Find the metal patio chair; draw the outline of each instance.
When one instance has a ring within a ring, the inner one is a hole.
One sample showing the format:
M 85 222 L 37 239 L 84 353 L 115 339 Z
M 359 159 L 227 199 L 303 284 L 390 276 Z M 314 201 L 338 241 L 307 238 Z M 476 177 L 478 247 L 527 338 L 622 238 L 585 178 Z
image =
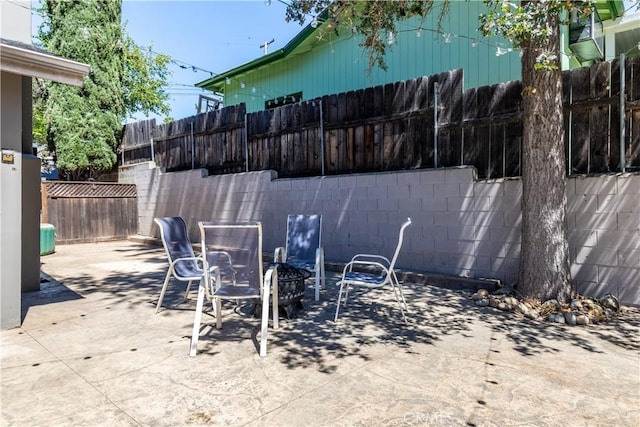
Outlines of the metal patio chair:
M 198 222 L 201 235 L 201 241 L 204 264 L 204 279 L 200 283 L 190 347 L 190 356 L 196 356 L 205 297 L 212 301 L 216 318 L 216 329 L 222 328 L 222 299 L 238 302 L 249 299 L 254 304 L 262 301 L 259 354 L 266 357 L 267 343 L 267 334 L 270 296 L 272 296 L 273 327 L 278 329 L 277 267 L 270 268 L 263 275 L 262 246 L 262 228 L 260 223 L 230 223 Z
M 161 239 L 169 262 L 169 266 L 157 305 L 155 313 L 158 313 L 161 306 L 169 283 L 172 277 L 180 281 L 184 281 L 188 282 L 184 297 L 183 302 L 187 300 L 191 285 L 194 280 L 200 280 L 204 277 L 203 263 L 203 259 L 195 255 L 192 245 L 189 238 L 186 224 L 183 218 L 179 217 L 163 217 L 153 219 L 160 229 Z
M 335 316 L 334 321 L 337 322 L 341 303 L 344 294 L 344 304 L 346 307 L 350 287 L 381 288 L 389 284 L 394 292 L 395 299 L 399 306 L 404 322 L 408 323 L 405 314 L 407 307 L 401 285 L 394 269 L 403 241 L 405 229 L 412 223 L 409 217 L 400 228 L 398 243 L 391 261 L 384 256 L 371 254 L 356 254 L 344 268 L 341 279 L 335 284 L 340 286 Z M 354 272 L 354 267 L 358 269 L 366 268 L 366 272 L 361 270 Z
M 321 241 L 322 221 L 322 215 L 288 215 L 287 224 L 286 247 L 278 247 L 274 252 L 274 262 L 283 262 L 297 268 L 309 270 L 315 274 L 315 300 L 318 301 L 319 297 L 320 286 L 325 287 L 325 277 L 324 252 Z

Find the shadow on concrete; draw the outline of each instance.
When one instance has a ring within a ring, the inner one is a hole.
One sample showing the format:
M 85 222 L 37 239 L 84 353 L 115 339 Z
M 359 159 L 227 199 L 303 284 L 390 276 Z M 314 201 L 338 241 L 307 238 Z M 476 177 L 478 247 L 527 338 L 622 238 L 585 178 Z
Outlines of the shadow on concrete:
M 287 349 L 277 353 L 281 362 L 291 369 L 314 367 L 322 372 L 331 373 L 337 369 L 336 359 L 351 357 L 364 361 L 370 360 L 370 351 L 378 351 L 388 345 L 412 353 L 421 345 L 435 346 L 446 335 L 457 335 L 463 339 L 474 339 L 474 323 L 488 324 L 497 333 L 509 340 L 514 349 L 525 357 L 547 353 L 558 354 L 568 347 L 556 345 L 560 341 L 593 353 L 607 353 L 607 347 L 604 342 L 630 350 L 640 350 L 640 310 L 634 308 L 604 324 L 584 326 L 570 326 L 529 320 L 511 313 L 505 313 L 489 307 L 478 308 L 470 298 L 471 291 L 455 290 L 418 283 L 407 283 L 404 288 L 409 310 L 409 325 L 404 324 L 391 290 L 357 290 L 351 293 L 349 305 L 341 310 L 339 321 L 334 323 L 337 274 L 328 275 L 327 286 L 322 292 L 321 301 L 313 301 L 312 281 L 308 282 L 304 308 L 295 319 L 281 319 L 281 327 L 277 330 L 269 329 L 268 346 Z M 103 300 L 119 304 L 124 303 L 135 306 L 147 306 L 151 317 L 166 273 L 166 258 L 157 248 L 141 245 L 117 249 L 119 256 L 134 261 L 140 271 L 106 271 L 100 278 L 91 273 L 64 277 L 62 286 L 38 292 L 50 295 L 42 301 L 53 302 L 100 293 Z M 223 307 L 223 330 L 216 330 L 210 304 L 205 305 L 207 316 L 203 319 L 198 346 L 198 357 L 214 356 L 220 352 L 217 343 L 239 341 L 251 338 L 258 348 L 259 319 L 254 318 L 250 306 L 225 303 Z M 187 284 L 173 280 L 170 284 L 159 316 L 170 316 L 187 311 L 194 311 L 198 284 L 192 286 L 189 301 L 182 302 Z M 26 299 L 26 309 L 43 296 Z M 114 268 L 124 268 L 123 264 L 114 263 Z M 190 325 L 184 325 L 185 331 L 190 334 Z M 140 256 L 147 254 L 147 258 L 141 261 Z

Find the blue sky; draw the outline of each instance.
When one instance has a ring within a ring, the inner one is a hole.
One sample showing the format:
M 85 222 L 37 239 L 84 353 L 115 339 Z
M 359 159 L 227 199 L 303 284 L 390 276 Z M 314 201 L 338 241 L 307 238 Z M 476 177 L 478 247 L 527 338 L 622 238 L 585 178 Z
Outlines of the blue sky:
M 220 73 L 261 56 L 264 52 L 259 46 L 266 41 L 275 40 L 269 47 L 270 51 L 281 48 L 293 38 L 302 28 L 299 24 L 285 22 L 285 5 L 275 0 L 268 7 L 264 1 L 221 1 L 215 0 L 185 1 L 137 0 L 124 0 L 122 12 L 127 31 L 138 45 L 146 46 L 151 45 L 153 51 L 169 55 L 174 61 L 169 67 L 171 71 L 169 91 L 170 95 L 171 117 L 177 119 L 196 114 L 195 108 L 200 91 L 192 85 L 207 78 L 211 75 L 203 70 Z
M 286 23 L 285 18 L 286 5 L 279 1 L 249 0 L 226 1 L 218 0 L 171 1 L 167 0 L 123 0 L 122 17 L 128 33 L 139 46 L 151 46 L 153 51 L 168 55 L 173 60 L 169 65 L 170 72 L 168 92 L 171 118 L 178 119 L 196 114 L 196 106 L 199 93 L 210 94 L 194 87 L 194 84 L 209 77 L 209 73 L 203 70 L 219 73 L 235 67 L 263 55 L 260 45 L 266 41 L 275 40 L 269 47 L 270 52 L 285 46 L 303 27 L 297 23 Z M 35 35 L 42 20 L 34 11 L 38 4 L 34 1 L 32 31 Z M 141 114 L 131 121 L 145 119 Z M 164 117 L 152 116 L 160 120 Z

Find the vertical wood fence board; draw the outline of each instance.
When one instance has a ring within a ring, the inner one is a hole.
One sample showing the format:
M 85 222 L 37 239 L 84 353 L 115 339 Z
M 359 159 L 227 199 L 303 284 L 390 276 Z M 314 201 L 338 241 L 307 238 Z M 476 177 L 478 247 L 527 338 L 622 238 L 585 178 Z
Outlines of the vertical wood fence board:
M 435 83 L 439 83 L 438 118 L 438 153 L 441 166 L 448 165 L 470 164 L 492 176 L 511 176 L 520 172 L 521 117 L 521 82 L 515 81 L 463 91 L 463 70 L 451 71 L 322 97 L 326 168 L 332 174 L 374 170 L 391 170 L 433 166 L 434 154 L 433 96 Z M 190 170 L 192 154 L 195 168 L 207 168 L 211 174 L 244 171 L 245 165 L 244 124 L 246 105 L 240 104 L 159 125 L 152 120 L 129 124 L 123 129 L 123 155 L 126 165 L 155 158 L 158 166 L 166 170 Z M 620 62 L 616 60 L 562 73 L 566 148 L 572 173 L 616 171 L 620 169 L 619 154 L 620 140 L 618 95 L 620 90 L 619 73 Z M 320 98 L 247 114 L 247 136 L 249 170 L 274 169 L 282 176 L 305 176 L 321 173 Z M 625 62 L 626 124 L 625 145 L 627 152 L 627 168 L 631 171 L 640 169 L 640 128 L 637 102 L 640 92 L 638 86 L 640 58 L 628 58 Z M 193 145 L 192 149 L 191 123 L 193 123 Z M 151 155 L 151 138 L 155 151 Z M 497 136 L 502 131 L 503 139 Z
M 571 159 L 572 169 L 572 173 L 583 174 L 589 173 L 589 160 L 590 150 L 589 143 L 591 139 L 590 134 L 590 114 L 587 110 L 586 112 L 574 112 L 572 120 L 572 154 Z

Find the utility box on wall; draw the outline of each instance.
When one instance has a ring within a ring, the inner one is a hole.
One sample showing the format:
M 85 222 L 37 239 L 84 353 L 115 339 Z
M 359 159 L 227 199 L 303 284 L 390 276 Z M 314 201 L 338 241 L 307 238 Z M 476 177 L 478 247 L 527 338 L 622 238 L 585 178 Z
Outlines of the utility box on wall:
M 604 59 L 604 45 L 603 24 L 595 7 L 592 12 L 586 16 L 580 16 L 579 12 L 575 9 L 571 11 L 571 21 L 569 27 L 569 47 L 581 63 L 586 63 Z

